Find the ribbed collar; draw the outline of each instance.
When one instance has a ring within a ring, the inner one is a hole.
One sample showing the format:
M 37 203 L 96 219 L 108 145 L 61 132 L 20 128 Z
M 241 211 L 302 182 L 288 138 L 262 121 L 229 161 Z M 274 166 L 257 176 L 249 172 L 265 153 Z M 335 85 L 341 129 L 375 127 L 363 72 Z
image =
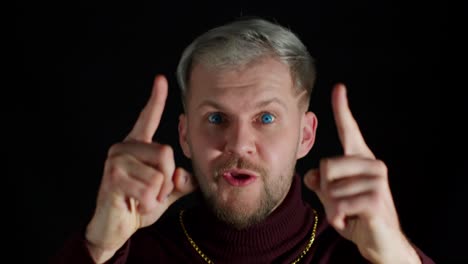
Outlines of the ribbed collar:
M 243 230 L 237 230 L 218 220 L 206 206 L 201 206 L 190 209 L 184 214 L 184 221 L 188 231 L 195 242 L 208 257 L 216 262 L 219 260 L 233 262 L 238 262 L 242 261 L 246 263 L 253 260 L 257 263 L 277 259 L 286 252 L 293 256 L 301 252 L 310 237 L 314 220 L 314 214 L 310 207 L 302 199 L 300 176 L 296 175 L 293 179 L 291 187 L 287 195 L 283 201 L 271 214 L 264 222 L 252 226 Z

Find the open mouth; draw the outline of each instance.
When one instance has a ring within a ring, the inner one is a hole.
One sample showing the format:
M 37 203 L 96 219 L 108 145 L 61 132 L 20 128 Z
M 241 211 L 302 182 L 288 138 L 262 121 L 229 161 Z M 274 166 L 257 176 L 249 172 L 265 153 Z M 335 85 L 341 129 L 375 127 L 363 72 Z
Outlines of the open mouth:
M 222 174 L 224 179 L 231 185 L 234 186 L 240 187 L 245 186 L 255 181 L 257 177 L 256 173 L 252 171 L 241 169 L 231 169 L 226 171 Z

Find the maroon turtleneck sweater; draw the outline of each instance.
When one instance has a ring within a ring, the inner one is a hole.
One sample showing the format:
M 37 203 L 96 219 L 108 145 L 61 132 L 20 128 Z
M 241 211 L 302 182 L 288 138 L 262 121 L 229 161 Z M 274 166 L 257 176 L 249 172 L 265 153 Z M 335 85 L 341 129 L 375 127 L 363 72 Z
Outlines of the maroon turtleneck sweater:
M 186 209 L 182 219 L 187 231 L 202 252 L 215 263 L 291 263 L 299 257 L 304 250 L 311 237 L 315 216 L 314 212 L 307 203 L 302 200 L 300 176 L 296 176 L 293 180 L 292 186 L 284 201 L 265 221 L 243 230 L 237 230 L 219 221 L 203 204 Z M 179 218 L 179 211 L 165 215 L 152 226 L 139 230 L 129 240 L 114 256 L 108 263 L 130 264 L 155 263 L 207 263 L 189 242 L 182 228 Z M 360 254 L 356 246 L 351 242 L 341 237 L 327 222 L 323 214 L 319 212 L 315 239 L 309 251 L 303 257 L 299 263 L 320 263 L 324 264 L 341 263 L 368 263 Z M 79 232 L 70 238 L 58 254 L 51 259 L 51 263 L 84 264 L 93 263 L 85 245 L 84 232 Z M 418 253 L 423 263 L 435 263 L 415 246 Z

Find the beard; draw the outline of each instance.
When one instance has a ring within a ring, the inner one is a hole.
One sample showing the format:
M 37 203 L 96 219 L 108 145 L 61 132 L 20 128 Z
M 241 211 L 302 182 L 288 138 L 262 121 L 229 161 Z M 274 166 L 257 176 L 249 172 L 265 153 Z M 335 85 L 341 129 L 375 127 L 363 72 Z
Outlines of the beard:
M 236 201 L 230 204 L 222 199 L 207 179 L 212 178 L 204 176 L 193 155 L 192 166 L 203 196 L 209 207 L 217 218 L 223 222 L 239 230 L 244 229 L 265 220 L 271 213 L 284 199 L 290 188 L 294 174 L 295 160 L 288 163 L 289 165 L 285 171 L 281 174 L 274 176 L 263 166 L 255 164 L 242 157 L 236 156 L 232 156 L 221 162 L 215 164 L 213 172 L 213 181 L 219 183 L 222 179 L 223 172 L 232 168 L 245 169 L 251 170 L 257 173 L 259 178 L 263 183 L 259 195 L 255 201 L 249 200 L 248 203 L 253 202 L 253 206 L 247 206 L 243 202 L 242 195 L 245 195 L 245 190 L 241 188 L 236 188 L 230 191 L 230 195 L 236 196 Z

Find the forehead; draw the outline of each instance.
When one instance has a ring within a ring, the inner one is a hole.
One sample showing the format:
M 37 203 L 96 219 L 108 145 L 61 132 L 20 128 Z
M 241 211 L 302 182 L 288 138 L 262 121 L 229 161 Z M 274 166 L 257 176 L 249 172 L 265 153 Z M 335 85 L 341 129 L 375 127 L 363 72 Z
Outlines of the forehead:
M 268 57 L 257 60 L 248 64 L 236 67 L 228 67 L 218 68 L 201 64 L 198 64 L 193 67 L 190 77 L 190 87 L 187 96 L 187 102 L 193 106 L 202 101 L 208 98 L 223 101 L 237 100 L 248 101 L 252 101 L 266 99 L 263 97 L 270 97 L 274 96 L 282 98 L 294 95 L 293 84 L 289 67 L 283 63 L 276 59 Z

